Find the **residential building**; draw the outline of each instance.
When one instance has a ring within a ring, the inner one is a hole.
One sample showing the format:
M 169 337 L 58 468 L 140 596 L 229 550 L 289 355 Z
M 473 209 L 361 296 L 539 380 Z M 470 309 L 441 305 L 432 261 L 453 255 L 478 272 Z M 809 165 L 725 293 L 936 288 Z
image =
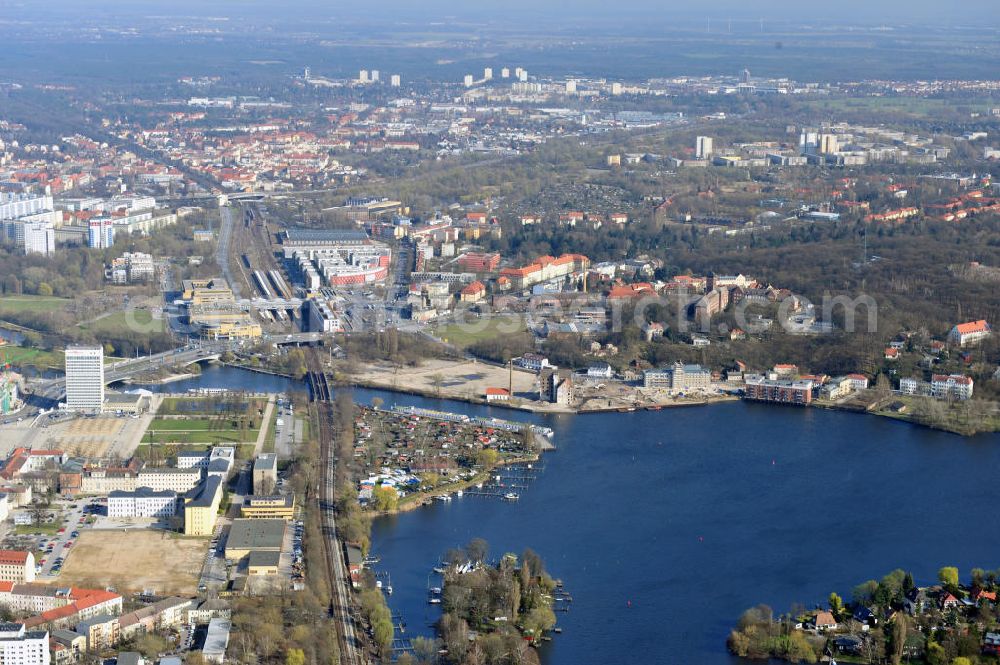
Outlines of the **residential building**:
M 50 665 L 49 634 L 47 630 L 34 630 L 28 631 L 23 623 L 13 623 L 5 622 L 0 624 L 0 664 L 7 665 Z
M 588 367 L 587 372 L 587 377 L 593 379 L 611 380 L 614 376 L 614 371 L 610 364 L 603 362 L 597 362 Z
M 851 382 L 851 389 L 855 391 L 867 390 L 869 386 L 869 381 L 868 377 L 862 374 L 853 373 L 846 376 Z
M 702 136 L 698 136 L 696 140 L 696 159 L 706 159 L 713 154 L 713 141 L 712 137 Z
M 831 379 L 823 385 L 821 391 L 822 395 L 828 399 L 838 399 L 846 396 L 852 392 L 853 388 L 852 380 L 846 376 L 839 376 Z
M 807 405 L 811 403 L 813 394 L 814 383 L 810 380 L 771 379 L 758 375 L 747 375 L 744 380 L 745 385 L 744 394 L 745 399 L 749 400 L 801 405 Z
M 105 389 L 104 372 L 104 356 L 102 347 L 68 346 L 65 352 L 66 410 L 99 412 L 103 406 Z
M 33 553 L 26 551 L 0 550 L 0 581 L 18 584 L 34 582 L 35 578 L 35 559 Z
M 87 638 L 87 651 L 94 652 L 110 648 L 120 641 L 120 629 L 119 616 L 110 614 L 101 614 L 79 621 L 74 630 Z
M 114 220 L 110 217 L 96 217 L 89 220 L 88 225 L 88 247 L 100 249 L 109 248 L 114 246 Z
M 52 224 L 48 222 L 36 221 L 31 222 L 23 222 L 23 238 L 25 254 L 39 254 L 50 256 L 54 254 L 55 250 L 55 230 Z
M 169 490 L 154 490 L 148 487 L 141 487 L 134 491 L 113 491 L 108 494 L 107 508 L 108 516 L 115 518 L 165 518 L 172 517 L 177 514 L 177 492 Z
M 931 381 L 931 396 L 940 399 L 950 398 L 960 400 L 966 400 L 971 398 L 973 394 L 974 385 L 973 378 L 957 374 L 949 375 L 933 374 Z
M 565 254 L 557 258 L 550 256 L 543 256 L 532 263 L 520 268 L 506 268 L 501 271 L 501 275 L 510 279 L 513 289 L 518 290 L 529 288 L 533 285 L 558 279 L 563 279 L 573 274 L 587 269 L 590 265 L 590 260 L 585 256 L 577 254 Z
M 970 322 L 958 324 L 952 328 L 948 335 L 948 341 L 961 347 L 968 345 L 977 343 L 991 335 L 991 327 L 986 320 L 979 320 Z
M 477 280 L 466 286 L 461 291 L 459 297 L 461 302 L 474 303 L 480 302 L 486 295 L 486 288 L 484 284 Z
M 669 368 L 654 370 L 648 370 L 643 373 L 643 383 L 645 388 L 665 389 L 675 392 L 709 388 L 711 384 L 711 371 L 696 364 L 687 365 L 677 362 Z
M 124 640 L 129 640 L 154 631 L 172 628 L 181 625 L 185 620 L 189 611 L 194 605 L 195 601 L 190 599 L 175 597 L 168 597 L 155 603 L 119 616 L 120 638 Z
M 513 364 L 528 370 L 538 373 L 544 369 L 553 367 L 549 362 L 547 357 L 541 355 L 536 353 L 525 353 L 523 356 L 514 360 Z

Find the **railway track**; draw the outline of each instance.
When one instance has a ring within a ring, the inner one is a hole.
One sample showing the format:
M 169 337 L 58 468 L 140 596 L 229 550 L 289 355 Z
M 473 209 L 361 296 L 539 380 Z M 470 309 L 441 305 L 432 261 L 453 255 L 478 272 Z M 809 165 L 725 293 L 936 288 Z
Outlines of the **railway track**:
M 329 380 L 326 374 L 319 369 L 319 361 L 313 353 L 309 357 L 310 370 L 306 377 L 311 399 L 318 413 L 322 476 L 319 498 L 321 525 L 331 598 L 330 614 L 337 622 L 341 648 L 341 663 L 348 665 L 369 665 L 364 642 L 359 635 L 360 631 L 353 613 L 349 589 L 350 582 L 345 563 L 343 550 L 338 539 L 335 518 L 335 462 L 333 452 L 333 443 L 335 436 L 332 425 L 334 408 Z

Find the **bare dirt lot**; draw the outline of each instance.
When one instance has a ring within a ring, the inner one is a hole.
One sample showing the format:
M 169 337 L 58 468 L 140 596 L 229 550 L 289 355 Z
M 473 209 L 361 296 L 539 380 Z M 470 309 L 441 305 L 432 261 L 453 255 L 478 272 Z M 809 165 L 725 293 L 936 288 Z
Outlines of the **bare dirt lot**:
M 194 594 L 207 545 L 204 539 L 185 538 L 157 530 L 136 530 L 125 531 L 101 530 L 87 530 L 82 533 L 69 552 L 59 580 L 59 585 L 89 587 L 113 586 L 120 592 L 154 589 L 157 594 Z
M 482 399 L 487 387 L 508 387 L 508 382 L 512 379 L 513 395 L 518 405 L 532 410 L 565 411 L 565 407 L 538 402 L 537 376 L 533 373 L 514 369 L 511 376 L 505 367 L 470 361 L 452 361 L 432 359 L 424 361 L 419 367 L 395 367 L 386 363 L 375 363 L 368 365 L 353 377 L 363 384 L 397 390 L 467 400 Z

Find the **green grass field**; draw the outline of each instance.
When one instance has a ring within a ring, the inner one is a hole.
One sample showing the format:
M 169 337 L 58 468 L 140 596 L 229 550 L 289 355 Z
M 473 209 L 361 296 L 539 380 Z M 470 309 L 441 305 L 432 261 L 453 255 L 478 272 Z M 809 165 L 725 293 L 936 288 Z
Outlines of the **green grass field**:
M 132 309 L 132 310 L 116 312 L 85 325 L 80 325 L 79 328 L 99 334 L 105 333 L 120 333 L 124 331 L 140 335 L 165 332 L 165 322 L 161 319 L 153 319 L 151 311 L 140 309 Z
M 215 413 L 210 406 L 229 400 L 226 398 L 207 397 L 203 398 L 195 397 L 169 397 L 164 399 L 159 409 L 159 413 L 170 415 L 185 415 L 195 417 L 203 415 L 210 415 Z M 263 410 L 266 404 L 266 400 L 259 398 L 248 399 L 246 404 L 241 407 L 244 412 L 253 413 Z
M 446 342 L 458 347 L 464 348 L 483 340 L 491 339 L 504 335 L 518 334 L 526 330 L 523 318 L 517 315 L 497 316 L 487 321 L 483 320 L 473 320 L 466 324 L 453 323 L 435 328 L 434 334 Z
M 38 296 L 24 295 L 22 296 L 10 296 L 0 297 L 0 318 L 5 314 L 14 314 L 28 312 L 43 313 L 58 310 L 73 302 L 68 299 L 46 296 Z
M 64 354 L 60 351 L 45 351 L 33 348 L 6 345 L 0 347 L 0 363 L 9 363 L 15 367 L 33 365 L 41 369 L 50 368 L 62 369 L 64 365 Z
M 238 431 L 233 430 L 227 431 L 161 431 L 147 430 L 142 439 L 144 443 L 165 444 L 225 444 L 254 443 L 258 434 L 257 430 L 248 430 L 244 436 Z

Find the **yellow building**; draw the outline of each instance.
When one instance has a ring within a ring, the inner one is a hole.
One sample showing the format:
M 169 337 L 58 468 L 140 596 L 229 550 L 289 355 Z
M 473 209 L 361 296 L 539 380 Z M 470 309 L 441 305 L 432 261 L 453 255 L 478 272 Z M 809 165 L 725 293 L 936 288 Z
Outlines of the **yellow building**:
M 293 519 L 295 504 L 294 495 L 255 496 L 245 496 L 241 509 L 241 518 L 256 519 L 279 518 L 287 521 Z
M 199 485 L 193 489 L 185 496 L 184 509 L 184 535 L 203 536 L 211 535 L 214 530 L 223 494 L 222 480 L 218 475 L 209 476 Z
M 227 281 L 221 278 L 214 278 L 210 279 L 183 280 L 183 288 L 182 299 L 193 305 L 228 303 L 235 303 L 235 297 Z

